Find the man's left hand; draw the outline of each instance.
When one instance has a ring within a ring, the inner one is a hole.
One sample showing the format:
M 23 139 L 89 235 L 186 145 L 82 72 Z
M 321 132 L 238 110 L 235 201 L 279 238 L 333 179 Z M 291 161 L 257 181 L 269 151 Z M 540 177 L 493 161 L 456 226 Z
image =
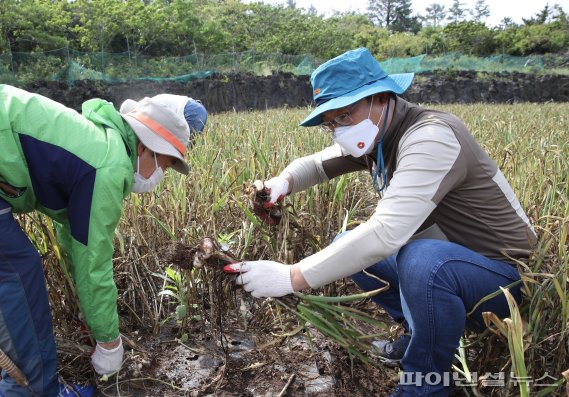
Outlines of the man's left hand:
M 249 292 L 255 297 L 279 297 L 293 293 L 290 270 L 291 266 L 272 261 L 264 260 L 258 261 L 247 261 L 228 265 L 224 267 L 224 271 L 232 273 L 239 273 L 236 278 L 236 285 L 242 285 L 245 290 Z

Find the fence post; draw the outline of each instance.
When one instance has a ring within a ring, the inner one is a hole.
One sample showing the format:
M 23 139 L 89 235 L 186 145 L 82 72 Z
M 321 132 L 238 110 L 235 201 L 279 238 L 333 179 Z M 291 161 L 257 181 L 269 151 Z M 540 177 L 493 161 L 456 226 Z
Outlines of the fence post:
M 13 62 L 13 55 L 11 49 L 11 45 L 10 40 L 11 39 L 7 38 L 8 49 L 10 62 L 10 68 L 13 74 L 15 74 Z
M 199 72 L 200 68 L 201 70 L 200 63 L 199 55 L 197 51 L 197 46 L 194 39 L 192 37 L 192 41 L 194 49 L 194 53 L 196 61 L 196 68 Z
M 104 58 L 104 51 L 103 53 L 104 47 L 102 43 L 101 44 L 101 72 L 105 73 Z
M 70 53 L 68 45 L 65 46 L 66 51 L 66 55 L 67 65 L 68 68 L 71 66 Z

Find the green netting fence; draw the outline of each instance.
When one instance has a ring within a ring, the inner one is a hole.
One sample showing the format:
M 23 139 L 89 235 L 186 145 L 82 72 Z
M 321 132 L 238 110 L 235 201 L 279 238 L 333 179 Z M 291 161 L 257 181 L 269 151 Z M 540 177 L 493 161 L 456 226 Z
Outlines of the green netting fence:
M 300 75 L 309 75 L 320 62 L 312 57 L 307 55 L 265 54 L 252 51 L 236 53 L 227 53 L 207 55 L 199 53 L 181 57 L 152 57 L 128 53 L 109 53 L 105 52 L 91 53 L 81 52 L 66 48 L 45 52 L 0 54 L 0 83 L 27 82 L 41 80 L 65 81 L 71 84 L 79 80 L 97 80 L 111 83 L 134 80 L 171 81 L 185 82 L 206 77 L 215 73 L 245 72 L 260 75 L 267 75 L 277 72 L 288 72 Z
M 441 70 L 452 71 L 452 70 L 485 72 L 518 72 L 535 73 L 544 72 L 546 68 L 543 56 L 539 55 L 534 56 L 522 57 L 503 55 L 496 55 L 488 57 L 477 57 L 469 56 L 458 52 L 454 52 L 439 56 L 434 57 L 432 56 L 422 55 L 406 58 L 393 58 L 380 62 L 383 68 L 389 73 L 396 73 L 413 72 L 417 73 Z
M 309 75 L 323 61 L 307 55 L 266 54 L 253 51 L 207 55 L 199 53 L 181 57 L 152 57 L 131 53 L 109 53 L 105 52 L 89 53 L 81 52 L 66 47 L 52 51 L 28 53 L 8 53 L 0 54 L 0 83 L 27 83 L 40 80 L 66 81 L 71 84 L 80 80 L 95 80 L 107 82 L 118 82 L 136 80 L 169 81 L 185 82 L 209 76 L 215 73 L 245 72 L 260 75 L 267 75 L 277 72 L 288 72 L 298 75 Z M 472 57 L 459 53 L 450 53 L 443 56 L 422 55 L 406 58 L 392 58 L 380 61 L 383 68 L 389 73 L 413 72 L 417 73 L 441 70 L 465 70 L 483 72 L 523 72 L 534 73 L 547 71 L 543 56 L 520 57 L 500 55 L 483 58 Z

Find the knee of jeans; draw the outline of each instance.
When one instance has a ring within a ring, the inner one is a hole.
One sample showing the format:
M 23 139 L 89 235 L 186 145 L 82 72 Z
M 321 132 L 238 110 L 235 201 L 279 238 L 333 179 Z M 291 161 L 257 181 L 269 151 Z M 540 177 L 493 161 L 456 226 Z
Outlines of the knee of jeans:
M 425 242 L 427 240 L 416 240 L 410 242 L 402 247 L 397 254 L 396 260 L 398 272 L 400 276 L 409 270 L 413 271 L 417 269 L 419 262 L 424 262 L 425 257 L 424 254 L 424 250 L 427 245 Z
M 414 240 L 402 247 L 399 251 L 396 258 L 397 267 L 397 271 L 400 279 L 400 283 L 404 284 L 415 283 L 421 283 L 426 282 L 431 275 L 433 267 L 438 263 L 441 252 L 440 241 L 436 240 Z

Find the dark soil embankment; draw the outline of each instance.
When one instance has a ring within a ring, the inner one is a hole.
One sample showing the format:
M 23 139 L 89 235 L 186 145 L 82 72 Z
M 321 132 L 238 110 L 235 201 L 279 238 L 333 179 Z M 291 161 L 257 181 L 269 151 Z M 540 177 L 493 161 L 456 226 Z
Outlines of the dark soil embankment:
M 62 82 L 47 81 L 37 82 L 24 88 L 30 91 L 39 93 L 80 111 L 81 103 L 88 99 L 98 97 L 114 103 L 118 107 L 126 98 L 137 99 L 162 93 L 183 94 L 201 100 L 210 112 L 237 111 L 272 108 L 308 106 L 312 100 L 312 93 L 308 76 L 296 76 L 284 73 L 263 77 L 245 74 L 215 75 L 206 79 L 198 80 L 187 83 L 138 81 L 116 84 L 108 84 L 97 81 L 79 81 L 72 85 Z M 515 73 L 484 74 L 472 72 L 448 72 L 417 75 L 413 84 L 403 97 L 415 103 L 503 103 L 526 102 L 569 102 L 569 76 L 538 75 Z

